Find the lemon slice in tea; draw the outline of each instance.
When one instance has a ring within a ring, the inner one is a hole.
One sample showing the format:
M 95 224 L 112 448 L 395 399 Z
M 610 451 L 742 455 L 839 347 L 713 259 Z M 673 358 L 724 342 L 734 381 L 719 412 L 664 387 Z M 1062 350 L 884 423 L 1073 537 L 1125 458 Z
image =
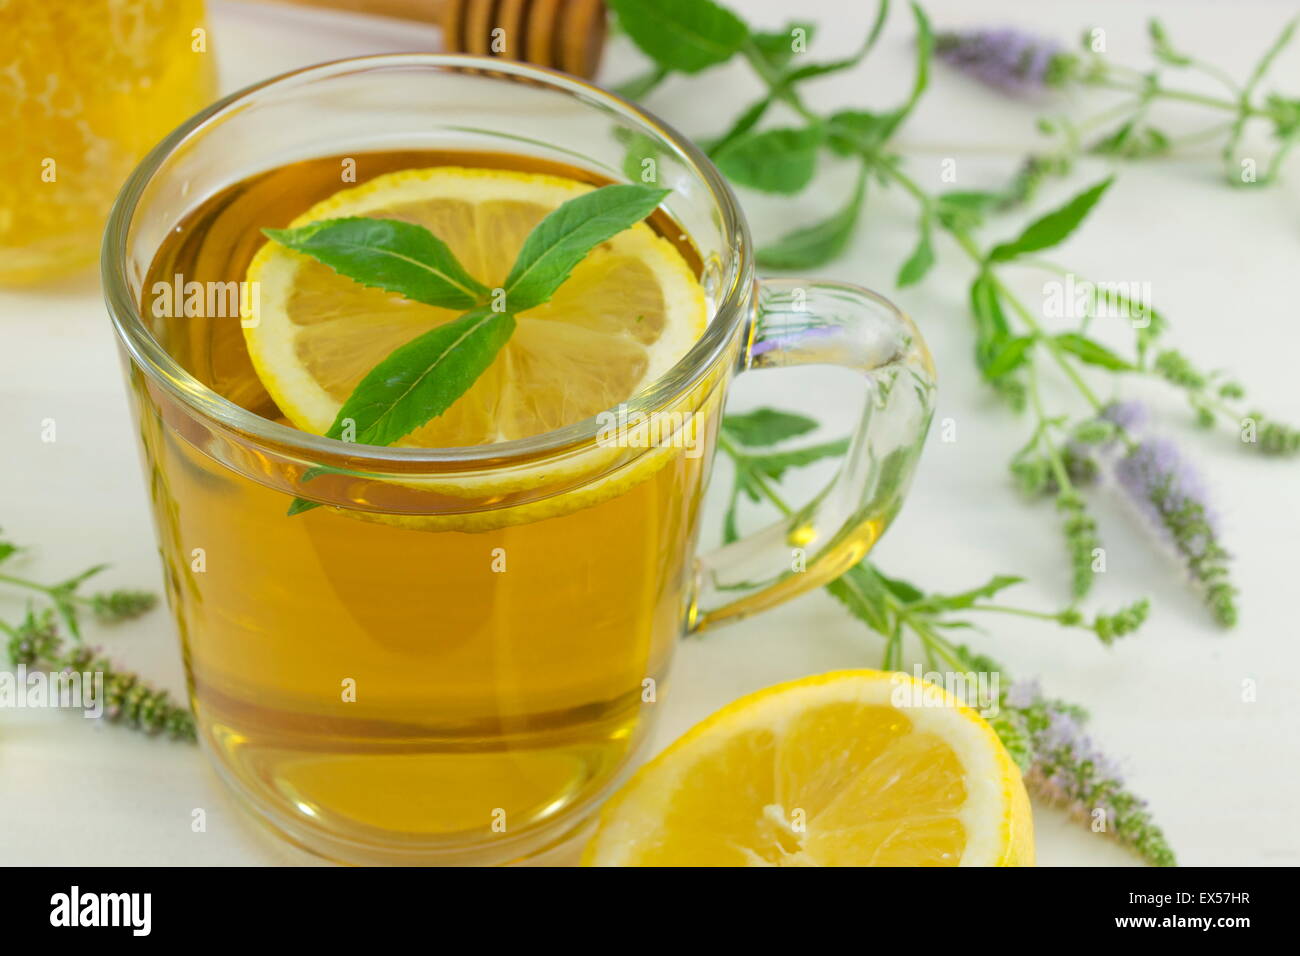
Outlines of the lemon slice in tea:
M 583 861 L 590 865 L 685 866 L 872 865 L 1032 865 L 1034 853 L 1031 810 L 1020 773 L 989 724 L 945 691 L 905 675 L 862 670 L 830 673 L 776 686 L 738 700 L 695 727 L 635 775 L 606 806 Z
M 669 370 L 702 334 L 708 313 L 703 290 L 679 251 L 642 221 L 597 247 L 579 264 L 549 302 L 518 314 L 516 330 L 493 364 L 451 408 L 398 443 L 428 448 L 475 445 L 526 437 L 576 423 L 627 400 Z M 251 262 L 246 279 L 259 285 L 257 322 L 244 330 L 248 351 L 259 378 L 286 417 L 299 429 L 324 434 L 359 381 L 395 348 L 460 313 L 411 301 L 393 293 L 363 286 L 307 256 L 268 241 Z M 336 194 L 309 209 L 291 224 L 295 227 L 324 219 L 353 216 L 399 219 L 421 225 L 446 242 L 468 272 L 491 289 L 502 285 L 529 231 L 556 206 L 595 187 L 559 177 L 506 170 L 440 167 L 394 172 Z

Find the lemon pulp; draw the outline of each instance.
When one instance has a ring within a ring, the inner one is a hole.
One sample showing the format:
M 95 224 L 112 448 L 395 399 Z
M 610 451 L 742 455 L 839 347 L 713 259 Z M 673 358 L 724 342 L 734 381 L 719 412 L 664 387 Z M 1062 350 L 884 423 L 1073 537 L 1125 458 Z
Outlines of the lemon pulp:
M 594 248 L 548 302 L 518 314 L 516 331 L 488 370 L 446 412 L 404 438 L 400 444 L 432 448 L 483 444 L 531 436 L 582 421 L 627 400 L 670 369 L 702 333 L 708 314 L 703 290 L 677 249 L 642 222 Z M 269 241 L 251 262 L 246 279 L 259 291 L 246 310 L 245 341 L 258 377 L 289 420 L 299 429 L 324 434 L 358 382 L 396 347 L 460 314 L 356 283 L 308 257 Z M 595 187 L 560 177 L 509 170 L 437 167 L 391 173 L 323 200 L 293 221 L 294 227 L 329 218 L 355 216 L 398 219 L 421 225 L 446 242 L 469 273 L 494 290 L 504 281 L 528 233 L 550 210 Z
M 645 767 L 608 803 L 584 858 L 587 864 L 656 866 L 883 865 L 1030 865 L 1033 861 L 1032 817 L 1020 773 L 987 722 L 942 690 L 904 675 L 869 671 L 844 671 L 791 682 L 742 698 L 701 723 Z M 894 706 L 899 688 L 913 702 L 929 700 L 926 706 Z

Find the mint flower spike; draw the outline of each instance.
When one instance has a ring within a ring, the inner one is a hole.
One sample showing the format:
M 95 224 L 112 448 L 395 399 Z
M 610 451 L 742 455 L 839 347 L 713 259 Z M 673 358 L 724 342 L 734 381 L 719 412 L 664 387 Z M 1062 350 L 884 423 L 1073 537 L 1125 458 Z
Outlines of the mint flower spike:
M 1220 543 L 1214 514 L 1210 511 L 1203 479 L 1174 443 L 1165 438 L 1149 437 L 1132 446 L 1113 468 L 1117 480 L 1151 522 L 1174 548 L 1193 579 L 1203 590 L 1206 603 L 1221 626 L 1229 628 L 1237 623 L 1236 588 L 1230 581 L 1228 564 L 1231 556 Z
M 1226 629 L 1236 625 L 1238 589 L 1230 582 L 1230 554 L 1220 543 L 1217 523 L 1202 476 L 1171 440 L 1157 436 L 1137 437 L 1147 426 L 1152 414 L 1144 402 L 1128 400 L 1109 403 L 1095 417 L 1076 426 L 1075 435 L 1084 435 L 1096 428 L 1101 439 L 1088 443 L 1076 440 L 1065 448 L 1076 471 L 1092 477 L 1108 462 L 1116 482 L 1175 552 L 1202 593 L 1216 621 Z M 1076 589 L 1085 580 L 1094 528 L 1077 494 L 1058 496 L 1058 505 L 1066 514 L 1066 530 L 1074 562 Z M 1032 459 L 1013 463 L 1013 471 L 1026 489 L 1035 493 L 1056 490 L 1044 476 L 1041 463 Z
M 1253 411 L 1247 416 L 1255 422 L 1258 430 L 1257 441 L 1254 446 L 1258 448 L 1261 454 L 1282 457 L 1300 454 L 1300 428 L 1273 420 L 1260 411 Z
M 1119 638 L 1127 636 L 1138 631 L 1146 621 L 1150 611 L 1150 600 L 1142 598 L 1112 614 L 1097 613 L 1091 622 L 1086 621 L 1083 613 L 1073 606 L 1058 613 L 1057 620 L 1063 627 L 1074 627 L 1092 631 L 1104 645 L 1110 646 Z
M 91 595 L 89 599 L 90 606 L 97 619 L 102 623 L 115 623 L 134 619 L 153 609 L 157 603 L 156 595 L 147 591 L 132 589 L 121 589 L 109 592 L 101 592 Z
M 58 631 L 54 612 L 48 609 L 38 614 L 29 608 L 23 621 L 14 628 L 0 621 L 0 628 L 8 633 L 7 652 L 12 665 L 68 673 L 97 673 L 103 675 L 103 720 L 112 723 L 121 723 L 150 735 L 165 735 L 177 740 L 195 741 L 197 736 L 193 715 L 183 704 L 174 703 L 166 690 L 158 690 L 145 683 L 138 675 L 120 669 L 98 651 L 79 643 L 66 647 Z
M 1073 817 L 1091 825 L 1101 822 L 1108 834 L 1155 866 L 1175 866 L 1177 858 L 1160 828 L 1155 824 L 1144 800 L 1126 789 L 1117 765 L 1095 745 L 1084 729 L 1089 716 L 1079 707 L 1043 696 L 1036 681 L 1017 682 L 1009 687 L 1003 697 L 1004 717 L 1027 737 L 1031 756 L 1025 779 L 1027 787 L 1040 798 L 1066 810 Z
M 142 616 L 158 603 L 155 594 L 135 589 L 119 589 L 82 596 L 76 591 L 85 581 L 106 569 L 107 565 L 97 565 L 52 586 L 7 573 L 0 574 L 0 584 L 26 589 L 48 603 L 39 612 L 29 603 L 24 618 L 14 625 L 0 619 L 0 633 L 7 636 L 3 648 L 11 665 L 56 672 L 98 673 L 103 675 L 104 720 L 119 722 L 151 734 L 165 734 L 177 739 L 196 740 L 194 717 L 185 705 L 172 702 L 167 691 L 152 688 L 135 674 L 121 670 L 99 652 L 82 644 L 79 619 L 81 609 L 90 608 L 99 624 L 116 624 Z M 11 542 L 0 540 L 0 564 L 22 550 Z M 61 622 L 71 642 L 66 642 L 58 626 Z
M 1061 808 L 1075 818 L 1130 849 L 1154 866 L 1176 866 L 1176 857 L 1162 830 L 1156 825 L 1146 801 L 1127 789 L 1116 762 L 1106 755 L 1085 732 L 1089 714 L 1080 706 L 1044 696 L 1037 680 L 1011 680 L 999 663 L 964 646 L 956 648 L 959 659 L 972 671 L 1003 674 L 1006 685 L 1001 694 L 994 728 L 1020 767 L 1028 790 L 1039 799 Z
M 942 32 L 936 35 L 935 50 L 938 57 L 960 71 L 988 85 L 1013 94 L 1026 94 L 1064 85 L 1074 74 L 1077 60 L 1053 40 L 1036 36 L 1014 28 Z

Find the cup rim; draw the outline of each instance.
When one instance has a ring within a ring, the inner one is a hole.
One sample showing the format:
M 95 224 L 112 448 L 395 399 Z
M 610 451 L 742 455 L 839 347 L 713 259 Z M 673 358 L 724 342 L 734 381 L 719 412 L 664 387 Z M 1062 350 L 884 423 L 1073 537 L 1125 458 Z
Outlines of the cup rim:
M 118 338 L 133 362 L 180 403 L 201 416 L 310 460 L 323 456 L 403 466 L 447 464 L 500 466 L 503 459 L 535 457 L 595 441 L 600 427 L 595 417 L 535 436 L 490 444 L 443 448 L 381 446 L 344 442 L 283 425 L 244 409 L 202 383 L 173 358 L 147 328 L 126 280 L 127 245 L 139 201 L 161 165 L 194 135 L 221 121 L 224 114 L 267 89 L 373 70 L 423 68 L 497 74 L 527 80 L 587 101 L 593 100 L 666 143 L 707 189 L 734 255 L 723 277 L 723 288 L 705 331 L 688 352 L 649 387 L 622 404 L 630 412 L 651 412 L 691 389 L 709 371 L 728 346 L 735 329 L 745 319 L 745 305 L 754 280 L 753 252 L 747 225 L 731 187 L 701 149 L 667 123 L 616 94 L 562 72 L 525 63 L 477 55 L 428 53 L 389 53 L 336 59 L 289 71 L 237 90 L 196 113 L 159 142 L 131 173 L 118 194 L 108 218 L 101 251 L 101 280 L 106 305 Z

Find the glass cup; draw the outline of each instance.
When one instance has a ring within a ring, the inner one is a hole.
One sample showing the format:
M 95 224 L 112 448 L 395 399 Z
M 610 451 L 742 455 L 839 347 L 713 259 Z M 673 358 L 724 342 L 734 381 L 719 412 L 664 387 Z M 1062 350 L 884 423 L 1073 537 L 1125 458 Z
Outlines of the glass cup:
M 664 123 L 616 96 L 565 75 L 497 59 L 411 54 L 367 57 L 315 66 L 239 92 L 194 117 L 157 146 L 126 183 L 110 218 L 101 259 L 106 300 L 123 350 L 173 614 L 179 630 L 200 738 L 222 778 L 273 830 L 321 856 L 349 863 L 494 863 L 521 860 L 566 843 L 633 767 L 648 741 L 676 639 L 764 609 L 832 580 L 867 554 L 901 505 L 932 414 L 932 361 L 914 324 L 888 301 L 860 287 L 833 281 L 754 278 L 753 246 L 736 198 L 702 151 Z M 440 449 L 352 445 L 296 430 L 235 405 L 192 374 L 174 331 L 141 307 L 150 262 L 171 230 L 206 197 L 251 175 L 314 157 L 414 149 L 465 151 L 565 164 L 613 182 L 646 177 L 671 190 L 662 207 L 693 243 L 710 308 L 709 325 L 689 353 L 649 389 L 608 413 L 546 434 L 490 445 Z M 819 364 L 845 367 L 860 375 L 862 412 L 837 475 L 821 494 L 766 529 L 705 554 L 696 554 L 700 510 L 728 386 L 735 374 L 757 369 Z M 300 495 L 325 506 L 289 518 L 285 509 Z M 330 470 L 304 485 L 299 477 L 320 465 Z

